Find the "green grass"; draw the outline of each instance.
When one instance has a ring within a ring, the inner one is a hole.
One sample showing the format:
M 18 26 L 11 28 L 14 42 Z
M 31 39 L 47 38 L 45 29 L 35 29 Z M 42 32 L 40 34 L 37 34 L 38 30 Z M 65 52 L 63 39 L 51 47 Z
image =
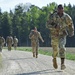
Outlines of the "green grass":
M 26 47 L 18 47 L 17 50 L 26 51 L 32 52 L 32 48 Z M 52 53 L 53 52 L 44 51 L 40 49 L 39 50 L 38 52 L 41 54 L 48 55 L 50 55 L 51 57 Z
M 32 48 L 26 47 L 17 47 L 17 50 L 25 51 L 29 51 L 30 53 L 31 49 Z
M 67 51 L 66 55 L 66 59 L 73 60 L 75 61 L 75 54 L 69 52 L 69 54 Z M 52 52 L 51 51 L 47 51 L 40 49 L 39 48 L 39 52 L 38 50 L 39 54 L 49 55 L 47 56 L 52 56 Z M 17 50 L 23 51 L 27 51 L 32 52 L 32 48 L 28 47 L 17 47 Z M 13 47 L 12 49 L 14 49 Z M 6 48 L 5 47 L 5 49 L 6 49 Z
M 75 54 L 70 53 L 66 53 L 66 59 L 73 60 L 75 61 Z
M 75 60 L 75 55 L 71 53 L 66 53 L 66 59 L 73 60 Z M 42 54 L 50 56 L 52 55 L 52 52 L 50 51 L 44 51 L 40 49 L 39 48 L 39 53 Z M 20 47 L 16 49 L 24 51 L 30 51 L 31 53 L 32 49 L 30 48 L 26 48 Z
M 52 54 L 52 52 L 50 51 L 44 51 L 40 49 L 39 48 L 39 53 L 42 54 L 51 56 Z

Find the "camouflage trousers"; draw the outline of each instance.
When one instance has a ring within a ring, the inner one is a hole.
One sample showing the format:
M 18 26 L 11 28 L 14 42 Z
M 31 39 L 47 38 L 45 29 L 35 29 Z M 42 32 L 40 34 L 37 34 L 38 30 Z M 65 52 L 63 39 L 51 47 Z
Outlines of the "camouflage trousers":
M 17 45 L 17 43 L 14 44 L 14 48 L 16 51 Z
M 32 53 L 36 55 L 38 55 L 38 49 L 39 45 L 37 41 L 37 43 L 35 42 L 31 42 L 32 49 Z
M 11 44 L 6 45 L 8 46 L 8 50 L 10 51 L 12 46 Z
M 53 50 L 53 56 L 52 54 L 53 58 L 56 58 L 59 52 L 60 59 L 61 58 L 65 58 L 65 54 L 66 48 L 65 49 L 66 41 L 66 36 L 58 38 L 56 38 L 56 37 L 51 39 L 51 43 Z

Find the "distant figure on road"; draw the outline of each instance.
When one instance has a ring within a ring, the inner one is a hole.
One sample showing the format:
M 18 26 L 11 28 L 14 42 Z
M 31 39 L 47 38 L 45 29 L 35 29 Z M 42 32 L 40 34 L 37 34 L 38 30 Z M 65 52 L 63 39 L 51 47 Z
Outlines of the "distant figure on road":
M 0 52 L 2 52 L 2 49 L 5 42 L 4 38 L 0 36 Z
M 7 36 L 6 40 L 7 48 L 8 46 L 8 51 L 11 51 L 11 49 L 13 42 L 13 37 L 11 36 Z
M 39 41 L 39 37 L 43 43 L 44 41 L 40 33 L 41 32 L 38 32 L 36 27 L 33 27 L 29 35 L 29 37 L 31 40 L 32 51 L 33 53 L 33 57 L 37 57 L 36 58 L 38 57 L 38 53 Z
M 70 37 L 74 36 L 74 27 L 72 19 L 68 14 L 64 12 L 64 9 L 62 5 L 60 5 L 62 4 L 58 5 L 57 10 L 57 12 L 56 12 L 51 15 L 49 15 L 49 18 L 46 25 L 47 28 L 50 29 L 51 35 L 51 44 L 53 48 L 53 66 L 56 70 L 58 67 L 56 58 L 58 54 L 58 50 L 59 52 L 59 53 L 61 60 L 61 70 L 64 70 L 66 67 L 64 63 L 65 59 L 65 51 L 66 53 L 65 49 L 66 51 L 65 47 L 66 43 L 66 39 L 67 35 Z
M 15 35 L 13 40 L 14 48 L 16 50 L 18 42 L 18 39 Z
M 5 41 L 4 37 L 2 35 L 2 40 L 3 44 L 2 42 L 2 47 L 4 47 Z

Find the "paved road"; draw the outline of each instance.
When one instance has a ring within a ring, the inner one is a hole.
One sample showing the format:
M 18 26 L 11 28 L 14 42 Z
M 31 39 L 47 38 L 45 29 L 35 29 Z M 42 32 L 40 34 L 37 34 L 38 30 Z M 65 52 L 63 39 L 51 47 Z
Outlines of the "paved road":
M 72 61 L 66 60 L 66 67 L 67 67 L 64 71 L 60 70 L 60 59 L 58 58 L 57 60 L 59 65 L 57 66 L 59 66 L 57 70 L 54 69 L 52 65 L 52 57 L 44 55 L 39 54 L 39 57 L 38 58 L 34 58 L 32 57 L 32 53 L 31 52 L 17 51 L 13 50 L 11 51 L 3 50 L 2 54 L 0 54 L 0 66 L 1 64 L 0 69 L 0 75 L 75 75 L 75 61 Z

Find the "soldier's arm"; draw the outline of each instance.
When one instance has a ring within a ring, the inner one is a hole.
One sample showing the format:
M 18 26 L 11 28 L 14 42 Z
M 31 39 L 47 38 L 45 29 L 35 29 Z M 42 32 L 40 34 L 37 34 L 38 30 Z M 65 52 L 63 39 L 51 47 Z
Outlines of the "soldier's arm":
M 29 39 L 33 39 L 34 37 L 34 31 L 31 31 L 29 35 Z
M 2 36 L 2 42 L 5 43 L 5 40 Z
M 56 24 L 54 19 L 55 17 L 55 13 L 51 13 L 50 15 L 49 13 L 48 19 L 46 23 L 46 28 L 50 29 L 50 30 L 54 28 L 56 28 L 57 24 Z
M 38 35 L 42 42 L 44 42 L 44 41 L 39 31 L 38 34 Z
M 69 35 L 70 37 L 73 36 L 74 36 L 74 25 L 72 19 L 68 14 L 66 19 L 68 20 L 66 20 L 67 22 Z
M 50 29 L 51 27 L 51 23 L 50 25 L 51 22 L 50 13 L 47 18 L 46 27 L 46 28 Z
M 17 44 L 18 42 L 18 37 L 17 39 Z

